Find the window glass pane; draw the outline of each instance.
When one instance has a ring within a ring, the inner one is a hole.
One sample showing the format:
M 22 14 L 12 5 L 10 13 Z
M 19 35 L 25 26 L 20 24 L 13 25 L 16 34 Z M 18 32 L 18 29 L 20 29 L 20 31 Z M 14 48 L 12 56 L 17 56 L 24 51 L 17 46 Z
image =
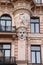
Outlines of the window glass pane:
M 42 1 L 40 0 L 35 0 L 36 3 L 40 3 Z
M 3 20 L 1 20 L 1 26 L 5 26 L 5 21 Z
M 5 31 L 5 21 L 3 20 L 1 20 L 0 29 L 0 31 Z
M 31 50 L 36 50 L 40 51 L 40 46 L 33 46 L 32 45 Z
M 40 52 L 37 52 L 37 63 L 40 63 Z
M 10 26 L 6 26 L 6 31 L 11 31 L 11 27 Z
M 35 52 L 32 52 L 32 63 L 35 63 Z
M 10 55 L 10 50 L 5 50 L 5 57 L 9 57 Z
M 6 26 L 11 26 L 11 21 L 6 21 Z
M 5 31 L 5 26 L 1 26 L 0 32 L 1 31 Z
M 36 23 L 34 22 L 39 22 L 39 19 L 35 18 L 37 19 L 34 18 L 30 20 L 32 21 L 30 22 Z
M 35 22 L 35 20 L 33 19 L 31 19 L 31 22 Z
M 6 20 L 10 20 L 12 19 L 8 16 L 2 16 L 1 19 Z
M 34 32 L 34 24 L 31 23 L 31 32 Z
M 3 49 L 10 49 L 10 45 L 3 45 Z
M 36 31 L 38 34 L 39 30 L 39 24 L 35 24 Z

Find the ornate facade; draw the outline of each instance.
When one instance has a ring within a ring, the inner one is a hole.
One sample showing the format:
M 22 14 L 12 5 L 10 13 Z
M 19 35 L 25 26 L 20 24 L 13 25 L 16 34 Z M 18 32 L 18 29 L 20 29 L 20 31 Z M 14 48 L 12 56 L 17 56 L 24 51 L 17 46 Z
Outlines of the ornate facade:
M 42 4 L 43 1 L 41 0 L 0 0 L 0 63 L 5 62 L 9 63 L 9 62 L 14 64 L 16 62 L 17 65 L 22 65 L 37 64 L 41 64 L 42 63 L 43 65 L 43 2 Z M 16 60 L 15 62 L 15 58 L 16 56 Z

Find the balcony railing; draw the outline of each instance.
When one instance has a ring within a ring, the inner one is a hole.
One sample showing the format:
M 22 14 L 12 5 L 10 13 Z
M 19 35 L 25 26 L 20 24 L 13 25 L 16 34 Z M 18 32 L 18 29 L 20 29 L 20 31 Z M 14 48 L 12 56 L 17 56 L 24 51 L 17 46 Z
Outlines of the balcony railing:
M 0 64 L 15 64 L 16 65 L 16 57 L 0 57 Z
M 16 26 L 0 26 L 0 32 L 15 32 L 16 30 Z

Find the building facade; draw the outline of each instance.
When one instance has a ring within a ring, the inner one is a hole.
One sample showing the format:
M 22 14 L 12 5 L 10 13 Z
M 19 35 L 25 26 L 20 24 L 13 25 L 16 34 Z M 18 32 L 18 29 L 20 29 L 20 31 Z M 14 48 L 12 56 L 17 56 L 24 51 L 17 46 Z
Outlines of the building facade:
M 0 63 L 5 63 L 3 62 L 12 64 L 16 63 L 18 65 L 22 65 L 37 64 L 43 64 L 43 0 L 0 0 Z

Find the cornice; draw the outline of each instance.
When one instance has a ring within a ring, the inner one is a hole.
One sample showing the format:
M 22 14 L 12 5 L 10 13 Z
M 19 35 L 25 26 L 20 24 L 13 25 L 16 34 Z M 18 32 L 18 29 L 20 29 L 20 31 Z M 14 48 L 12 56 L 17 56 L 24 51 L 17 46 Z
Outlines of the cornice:
M 34 6 L 33 0 L 0 0 L 0 7 L 2 8 L 6 8 L 6 7 L 10 9 L 10 8 L 14 8 L 13 9 L 14 12 L 13 13 L 17 10 L 24 9 L 24 10 L 28 10 L 30 13 L 31 14 L 33 15 L 34 14 L 32 10 L 33 10 Z
M 31 13 L 29 14 L 33 14 L 33 13 L 31 9 L 32 8 L 30 4 L 30 2 L 24 1 L 18 1 L 14 3 L 14 12 L 13 13 L 18 10 L 24 9 L 22 10 L 27 10 Z

